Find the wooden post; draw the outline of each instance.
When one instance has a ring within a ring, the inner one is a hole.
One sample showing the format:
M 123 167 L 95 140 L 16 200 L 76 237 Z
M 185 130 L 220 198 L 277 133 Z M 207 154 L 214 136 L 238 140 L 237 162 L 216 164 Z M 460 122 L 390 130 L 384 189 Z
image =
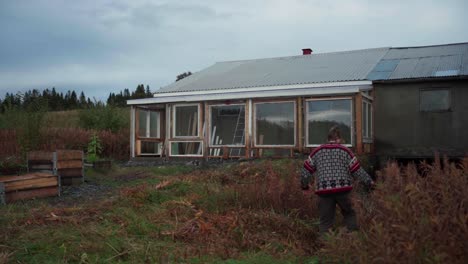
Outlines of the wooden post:
M 135 156 L 135 121 L 136 123 L 135 116 L 135 107 L 133 106 L 131 106 L 130 111 L 130 158 L 136 157 Z
M 209 134 L 211 130 L 211 123 L 209 119 L 210 114 L 209 111 L 209 107 L 208 103 L 205 102 L 203 105 L 205 110 L 204 113 L 204 118 L 201 120 L 204 120 L 203 142 L 204 148 L 203 157 L 206 159 L 208 159 L 209 153 Z
M 362 95 L 359 93 L 357 93 L 354 98 L 355 98 L 355 107 L 356 111 L 355 112 L 355 128 L 356 134 L 355 132 L 356 138 L 356 154 L 363 154 L 362 129 Z
M 250 99 L 248 100 L 246 100 L 245 105 L 245 132 L 244 130 L 245 136 L 245 157 L 248 158 L 250 157 L 251 145 L 251 139 L 250 134 L 251 136 L 250 117 L 251 119 L 250 110 Z
M 303 122 L 304 118 L 302 99 L 301 97 L 298 97 L 297 100 L 296 121 L 297 119 L 297 130 L 298 130 L 296 134 L 297 136 L 297 143 L 296 147 L 297 147 L 299 152 L 302 153 L 303 151 L 303 134 L 304 136 Z
M 137 148 L 135 148 L 134 153 L 135 156 L 140 154 L 141 153 L 139 148 L 138 147 L 140 142 L 138 138 L 139 134 L 139 121 L 140 123 L 139 116 L 140 116 L 139 113 L 141 111 L 140 108 L 135 108 L 135 127 L 134 131 L 135 145 L 137 145 Z
M 169 139 L 173 138 L 172 137 L 172 113 L 170 104 L 166 104 L 166 121 L 165 119 L 166 125 L 166 136 L 164 144 L 166 145 L 165 150 L 165 155 L 168 159 L 170 156 L 170 151 L 171 145 Z

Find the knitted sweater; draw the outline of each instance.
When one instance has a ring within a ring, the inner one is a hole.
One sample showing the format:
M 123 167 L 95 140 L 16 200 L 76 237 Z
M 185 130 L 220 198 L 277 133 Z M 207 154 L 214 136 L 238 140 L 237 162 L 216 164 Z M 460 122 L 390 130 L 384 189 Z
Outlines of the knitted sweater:
M 316 178 L 315 184 L 316 186 L 316 194 L 324 194 L 345 192 L 352 190 L 352 186 L 353 178 L 357 178 L 368 186 L 372 180 L 370 176 L 361 168 L 358 160 L 350 149 L 340 144 L 328 143 L 317 148 L 310 154 L 308 159 L 304 163 L 304 168 L 301 174 L 301 187 L 305 190 L 309 188 L 309 184 L 314 174 Z

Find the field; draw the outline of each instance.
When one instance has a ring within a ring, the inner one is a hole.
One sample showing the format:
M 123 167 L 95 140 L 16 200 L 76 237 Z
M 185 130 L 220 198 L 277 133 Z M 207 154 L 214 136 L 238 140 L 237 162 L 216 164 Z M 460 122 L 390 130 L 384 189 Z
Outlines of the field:
M 447 162 L 400 167 L 392 163 L 378 173 L 378 185 L 372 193 L 362 192 L 358 185 L 352 195 L 361 228 L 360 232 L 348 233 L 340 226 L 341 220 L 339 212 L 335 232 L 322 238 L 318 237 L 318 218 L 315 195 L 306 198 L 300 190 L 298 184 L 300 160 L 282 160 L 235 163 L 209 168 L 185 166 L 140 167 L 130 168 L 115 167 L 109 171 L 87 170 L 87 182 L 79 187 L 67 187 L 61 197 L 22 202 L 0 207 L 0 263 L 243 263 L 466 263 L 468 255 L 468 159 L 456 164 Z

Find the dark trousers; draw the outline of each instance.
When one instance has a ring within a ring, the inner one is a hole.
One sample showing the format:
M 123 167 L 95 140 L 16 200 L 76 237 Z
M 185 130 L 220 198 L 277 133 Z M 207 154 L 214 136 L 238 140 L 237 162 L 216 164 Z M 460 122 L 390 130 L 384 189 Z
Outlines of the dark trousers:
M 319 195 L 319 203 L 318 205 L 320 217 L 320 222 L 319 229 L 321 234 L 326 232 L 333 226 L 335 219 L 335 210 L 337 203 L 340 208 L 346 225 L 349 231 L 353 231 L 358 229 L 355 211 L 353 210 L 350 198 L 350 192 L 346 192 L 342 193 L 330 194 L 323 195 Z

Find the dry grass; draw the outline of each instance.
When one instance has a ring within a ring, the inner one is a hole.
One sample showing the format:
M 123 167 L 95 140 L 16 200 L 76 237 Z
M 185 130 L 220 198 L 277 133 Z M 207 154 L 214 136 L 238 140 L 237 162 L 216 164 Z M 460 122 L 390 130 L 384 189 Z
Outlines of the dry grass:
M 121 261 L 125 262 L 208 263 L 230 259 L 238 260 L 234 263 L 344 263 L 465 263 L 467 259 L 468 238 L 468 158 L 457 164 L 447 162 L 400 167 L 392 162 L 379 173 L 378 187 L 369 195 L 354 192 L 353 199 L 361 228 L 360 232 L 348 233 L 339 228 L 324 239 L 318 239 L 316 196 L 305 197 L 299 188 L 299 171 L 300 161 L 288 160 L 241 163 L 221 168 L 188 172 L 182 170 L 174 171 L 176 175 L 164 176 L 145 170 L 145 177 L 129 181 L 122 173 L 136 174 L 126 169 L 111 172 L 106 176 L 111 181 L 119 181 L 117 197 L 93 203 L 79 204 L 71 208 L 59 208 L 45 204 L 31 207 L 21 206 L 2 211 L 7 219 L 0 219 L 5 227 L 0 233 L 0 245 L 9 246 L 0 255 L 0 259 L 27 261 L 32 257 L 61 261 L 78 262 L 85 258 L 90 262 Z M 44 236 L 45 229 L 52 234 Z M 258 256 L 259 251 L 267 257 Z M 144 170 L 138 167 L 139 174 Z M 337 225 L 342 224 L 339 217 Z
M 468 243 L 468 158 L 459 164 L 451 163 L 446 159 L 441 164 L 436 156 L 436 162 L 431 165 L 425 163 L 420 165 L 419 170 L 414 164 L 404 167 L 400 167 L 394 163 L 387 164 L 386 168 L 379 173 L 379 181 L 377 189 L 371 194 L 370 201 L 356 196 L 355 202 L 362 225 L 361 233 L 353 234 L 339 233 L 327 240 L 321 254 L 332 262 L 369 263 L 466 263 L 468 259 L 467 249 Z
M 128 159 L 129 155 L 129 130 L 125 129 L 121 130 L 116 133 L 104 130 L 100 131 L 87 130 L 79 128 L 45 128 L 40 131 L 40 141 L 37 150 L 52 151 L 59 149 L 68 149 L 85 150 L 93 133 L 96 133 L 101 141 L 101 145 L 103 146 L 103 152 L 100 156 L 121 160 Z M 14 130 L 0 129 L 0 158 L 11 156 L 21 156 L 21 149 L 17 142 L 16 134 Z
M 0 129 L 0 160 L 7 157 L 16 155 L 20 153 L 20 148 L 17 142 L 16 132 L 12 129 Z

